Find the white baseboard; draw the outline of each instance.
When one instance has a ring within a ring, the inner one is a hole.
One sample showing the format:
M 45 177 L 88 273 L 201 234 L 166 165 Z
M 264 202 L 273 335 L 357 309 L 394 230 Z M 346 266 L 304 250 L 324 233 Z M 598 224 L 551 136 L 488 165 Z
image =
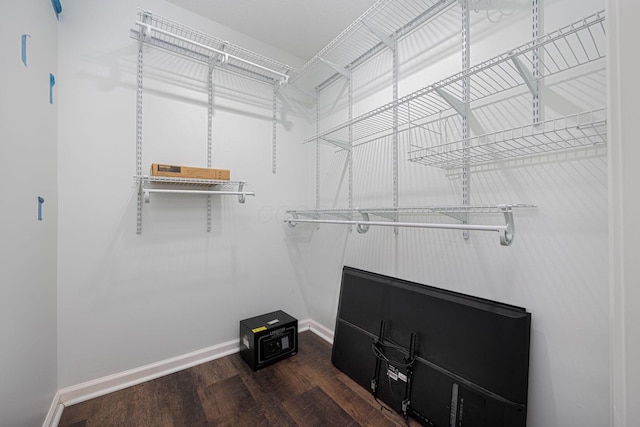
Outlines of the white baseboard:
M 61 389 L 56 394 L 46 421 L 43 427 L 56 427 L 64 407 L 72 405 L 154 379 L 213 360 L 235 353 L 239 351 L 239 340 L 235 339 L 230 341 L 203 349 L 126 371 Z M 312 319 L 306 319 L 298 322 L 298 332 L 310 331 L 332 344 L 334 332 Z M 59 411 L 58 420 L 54 419 Z
M 57 427 L 63 412 L 64 406 L 61 402 L 61 395 L 58 390 L 54 396 L 52 403 L 43 423 L 43 427 Z
M 333 344 L 334 335 L 334 331 L 311 319 L 306 319 L 298 322 L 298 328 L 299 332 L 305 331 L 309 330 L 329 343 Z
M 176 372 L 219 358 L 235 353 L 239 351 L 239 340 L 235 339 L 227 342 L 144 366 L 61 389 L 59 391 L 61 404 L 68 406 L 94 398 Z

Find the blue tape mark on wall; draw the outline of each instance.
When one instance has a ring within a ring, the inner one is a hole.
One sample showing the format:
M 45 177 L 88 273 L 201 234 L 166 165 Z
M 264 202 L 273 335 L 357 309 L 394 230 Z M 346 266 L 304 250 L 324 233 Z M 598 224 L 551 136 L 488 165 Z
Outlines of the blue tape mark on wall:
M 53 88 L 55 85 L 56 84 L 54 75 L 50 73 L 50 94 L 49 92 L 50 98 L 49 96 L 50 104 L 53 104 Z
M 21 55 L 22 61 L 25 67 L 27 66 L 27 38 L 31 36 L 28 34 L 22 34 L 21 39 Z
M 44 198 L 43 198 L 40 196 L 38 196 L 38 221 L 42 221 L 43 220 L 42 213 L 42 205 L 44 202 Z
M 52 5 L 54 10 L 56 14 L 56 17 L 59 21 L 59 14 L 62 13 L 62 6 L 60 2 L 60 0 L 51 0 Z

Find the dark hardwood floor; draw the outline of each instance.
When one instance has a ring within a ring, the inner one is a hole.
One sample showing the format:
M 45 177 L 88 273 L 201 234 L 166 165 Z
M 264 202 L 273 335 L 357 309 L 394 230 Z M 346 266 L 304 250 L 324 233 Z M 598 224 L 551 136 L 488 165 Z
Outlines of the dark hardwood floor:
M 298 354 L 256 372 L 252 371 L 237 353 L 232 355 L 94 399 L 65 408 L 58 427 L 123 426 L 189 426 L 372 426 L 407 426 L 402 416 L 383 409 L 368 392 L 331 365 L 331 345 L 311 332 L 304 332 L 299 335 Z M 407 425 L 418 425 L 412 421 Z

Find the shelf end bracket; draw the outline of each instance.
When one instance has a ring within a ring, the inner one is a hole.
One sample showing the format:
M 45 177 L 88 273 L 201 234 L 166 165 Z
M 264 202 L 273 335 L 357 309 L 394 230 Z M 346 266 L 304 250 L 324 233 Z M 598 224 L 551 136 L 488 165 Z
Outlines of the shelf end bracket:
M 529 89 L 533 96 L 538 96 L 539 94 L 538 82 L 533 75 L 521 60 L 517 56 L 512 56 L 512 61 L 515 67 Z
M 467 112 L 465 105 L 462 101 L 440 88 L 436 88 L 435 90 L 441 98 L 455 110 L 460 116 L 465 117 Z
M 505 220 L 506 225 L 504 229 L 500 231 L 500 244 L 504 246 L 509 246 L 513 241 L 515 234 L 515 229 L 513 215 L 512 210 L 506 207 L 501 207 Z
M 292 217 L 293 220 L 291 220 L 285 219 L 285 221 L 290 228 L 294 228 L 297 226 L 297 222 L 294 221 L 298 219 L 298 214 L 295 212 L 289 212 Z
M 395 52 L 396 48 L 396 42 L 395 38 L 389 36 L 383 33 L 380 29 L 373 26 L 363 21 L 362 23 L 364 26 L 366 28 L 378 38 L 379 38 L 381 42 L 385 44 L 388 48 Z
M 333 139 L 325 138 L 320 138 L 323 140 L 346 151 L 351 151 L 352 147 L 348 142 Z
M 351 78 L 350 74 L 347 69 L 321 57 L 319 59 L 335 71 L 344 77 L 348 80 Z
M 238 195 L 238 199 L 239 203 L 244 204 L 246 200 L 245 198 L 245 194 L 241 192 L 243 192 L 243 188 L 244 184 L 243 183 L 239 183 L 238 186 L 238 191 L 240 194 Z
M 356 228 L 358 233 L 362 234 L 366 233 L 369 229 L 371 225 L 360 223 L 358 223 Z M 370 220 L 368 212 L 366 212 L 360 211 L 361 216 L 362 214 L 363 221 L 367 222 L 371 221 Z

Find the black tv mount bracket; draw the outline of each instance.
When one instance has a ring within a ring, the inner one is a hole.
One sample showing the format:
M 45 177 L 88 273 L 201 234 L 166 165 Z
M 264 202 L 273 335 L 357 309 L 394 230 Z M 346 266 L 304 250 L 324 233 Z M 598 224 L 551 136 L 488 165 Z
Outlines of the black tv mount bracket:
M 409 412 L 411 402 L 412 380 L 415 358 L 416 335 L 413 331 L 410 336 L 410 342 L 408 350 L 407 348 L 408 355 L 404 358 L 407 374 L 406 373 L 405 395 L 401 403 L 402 414 L 405 419 L 408 419 L 408 410 Z M 371 392 L 374 397 L 377 397 L 379 375 L 381 364 L 381 358 L 376 355 L 376 364 L 374 374 L 370 384 Z M 385 321 L 381 319 L 379 334 L 373 344 L 381 354 L 383 353 L 385 325 Z

